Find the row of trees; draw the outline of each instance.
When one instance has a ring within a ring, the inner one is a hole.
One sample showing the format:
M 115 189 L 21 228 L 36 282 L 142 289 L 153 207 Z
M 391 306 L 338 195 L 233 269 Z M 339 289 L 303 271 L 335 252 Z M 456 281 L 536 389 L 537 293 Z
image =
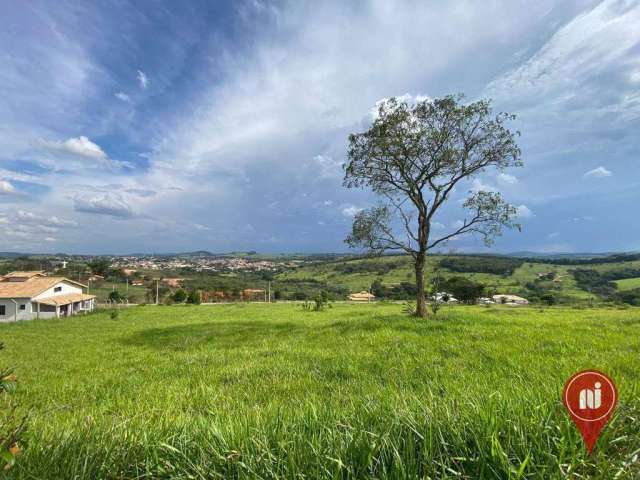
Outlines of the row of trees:
M 487 294 L 487 288 L 482 284 L 473 281 L 465 277 L 456 276 L 445 279 L 437 277 L 432 281 L 429 290 L 433 296 L 438 292 L 445 292 L 451 295 L 461 302 L 471 304 L 476 303 L 479 298 Z M 417 288 L 415 284 L 407 282 L 403 282 L 396 285 L 385 286 L 378 278 L 371 284 L 371 293 L 380 299 L 401 300 L 407 300 L 416 296 L 417 292 Z

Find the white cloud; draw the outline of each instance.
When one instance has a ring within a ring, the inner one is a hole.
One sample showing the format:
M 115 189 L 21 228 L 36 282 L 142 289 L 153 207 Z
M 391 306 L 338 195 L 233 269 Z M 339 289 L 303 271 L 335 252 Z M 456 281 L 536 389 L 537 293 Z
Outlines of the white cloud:
M 77 222 L 70 220 L 62 219 L 56 216 L 46 217 L 24 210 L 18 210 L 15 216 L 15 220 L 23 224 L 43 225 L 53 227 L 72 227 L 77 226 Z
M 0 195 L 8 195 L 16 193 L 14 186 L 8 181 L 6 180 L 0 180 Z
M 576 217 L 572 218 L 572 221 L 576 223 L 583 222 L 587 222 L 592 221 L 595 219 L 591 216 L 584 216 L 580 217 Z
M 100 146 L 93 142 L 87 136 L 82 136 L 75 138 L 70 138 L 63 142 L 47 141 L 42 142 L 42 145 L 47 148 L 54 150 L 62 151 L 83 157 L 103 160 L 107 158 L 107 155 Z
M 317 155 L 313 158 L 312 167 L 317 168 L 320 178 L 341 178 L 343 174 L 342 166 L 342 162 L 333 158 L 328 155 Z
M 123 92 L 117 92 L 113 95 L 117 98 L 123 101 L 128 102 L 130 101 L 130 96 Z
M 587 172 L 583 175 L 586 177 L 600 178 L 612 176 L 612 172 L 604 167 L 600 166 Z
M 342 211 L 343 216 L 350 218 L 355 217 L 355 214 L 356 215 L 364 209 L 353 205 L 350 205 L 343 208 Z
M 73 200 L 75 210 L 79 212 L 106 215 L 118 218 L 132 218 L 136 215 L 131 207 L 121 195 L 116 193 L 98 193 L 96 194 L 86 194 L 76 196 Z
M 499 190 L 495 187 L 485 183 L 481 180 L 477 178 L 474 178 L 471 185 L 470 190 L 472 193 L 476 193 L 480 191 L 491 192 L 496 192 Z
M 547 235 L 548 240 L 549 239 L 552 239 L 557 237 L 559 236 L 559 232 L 552 232 Z
M 513 185 L 519 182 L 516 176 L 504 173 L 500 173 L 497 177 L 498 184 L 499 183 L 503 185 Z
M 325 200 L 323 203 L 323 205 L 327 206 L 331 206 L 333 203 L 333 201 L 331 200 Z
M 516 207 L 516 216 L 519 218 L 530 218 L 535 216 L 534 213 L 525 205 L 523 204 Z
M 146 89 L 148 87 L 149 81 L 147 76 L 143 71 L 139 70 L 137 72 L 137 79 L 142 89 Z
M 545 98 L 545 94 L 557 94 L 559 90 L 567 90 L 567 95 L 561 101 L 568 101 L 575 97 L 575 92 L 570 89 L 586 87 L 585 78 L 606 70 L 613 64 L 626 64 L 626 69 L 634 68 L 630 61 L 629 51 L 637 46 L 638 26 L 640 22 L 640 7 L 630 2 L 619 2 L 611 0 L 605 0 L 591 10 L 578 16 L 557 31 L 545 45 L 527 62 L 490 84 L 489 91 L 502 98 L 523 99 L 536 99 L 555 100 L 555 95 Z

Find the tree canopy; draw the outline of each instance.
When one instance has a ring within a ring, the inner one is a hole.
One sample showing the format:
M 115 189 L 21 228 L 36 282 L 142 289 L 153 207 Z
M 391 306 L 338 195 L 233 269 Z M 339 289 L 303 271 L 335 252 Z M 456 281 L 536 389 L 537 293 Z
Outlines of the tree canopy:
M 490 245 L 503 228 L 521 227 L 515 222 L 516 208 L 504 201 L 500 193 L 478 189 L 471 191 L 461 205 L 467 213 L 464 219 L 448 232 L 434 237 L 432 227 L 438 211 L 450 198 L 456 187 L 492 168 L 499 170 L 522 165 L 521 152 L 515 140 L 520 133 L 511 131 L 506 125 L 515 116 L 505 113 L 493 114 L 489 100 L 481 100 L 466 104 L 462 95 L 451 95 L 438 99 L 429 99 L 413 104 L 393 98 L 380 103 L 376 117 L 369 129 L 349 136 L 348 162 L 345 167 L 344 185 L 348 188 L 369 188 L 381 198 L 380 204 L 355 214 L 351 233 L 346 240 L 348 245 L 379 253 L 389 250 L 399 250 L 410 254 L 415 259 L 416 283 L 418 288 L 417 313 L 422 316 L 426 314 L 424 294 L 424 271 L 425 257 L 428 251 L 458 236 L 471 233 L 480 236 L 486 245 Z

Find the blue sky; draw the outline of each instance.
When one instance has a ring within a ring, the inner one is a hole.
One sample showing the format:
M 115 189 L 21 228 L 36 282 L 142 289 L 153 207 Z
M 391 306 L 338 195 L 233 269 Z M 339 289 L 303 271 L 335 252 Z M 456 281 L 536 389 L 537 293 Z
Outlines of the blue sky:
M 570 252 L 640 250 L 640 223 L 636 212 L 640 199 L 640 1 L 505 1 L 501 2 L 381 1 L 269 2 L 256 0 L 231 2 L 118 1 L 114 2 L 58 1 L 2 2 L 0 11 L 0 251 L 95 253 L 257 250 L 263 252 L 342 252 L 353 214 L 377 201 L 367 192 L 345 190 L 341 184 L 347 134 L 366 128 L 377 101 L 396 95 L 411 99 L 464 92 L 470 100 L 491 97 L 496 109 L 517 114 L 525 167 L 502 173 L 491 172 L 461 188 L 435 225 L 443 234 L 465 216 L 457 201 L 474 189 L 498 189 L 518 209 L 523 231 L 505 233 L 491 251 Z M 458 252 L 483 251 L 481 243 L 470 236 L 450 243 L 447 248 Z

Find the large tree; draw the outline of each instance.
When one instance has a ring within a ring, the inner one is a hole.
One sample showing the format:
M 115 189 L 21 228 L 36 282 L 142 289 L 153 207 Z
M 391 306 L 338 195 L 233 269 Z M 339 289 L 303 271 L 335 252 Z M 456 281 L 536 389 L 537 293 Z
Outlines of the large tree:
M 468 216 L 450 231 L 432 239 L 432 226 L 437 213 L 451 197 L 456 187 L 492 168 L 500 171 L 508 167 L 522 165 L 520 150 L 516 142 L 517 133 L 508 129 L 506 123 L 516 117 L 505 113 L 493 114 L 489 100 L 482 100 L 465 105 L 462 95 L 411 103 L 393 98 L 380 103 L 375 120 L 367 131 L 349 135 L 348 161 L 345 167 L 344 185 L 349 188 L 359 187 L 370 188 L 381 197 L 380 205 L 360 212 L 355 216 L 351 233 L 345 241 L 353 248 L 363 248 L 378 254 L 388 250 L 399 250 L 408 253 L 414 260 L 417 291 L 416 314 L 423 317 L 427 314 L 425 294 L 425 261 L 429 251 L 455 237 L 471 233 L 479 235 L 489 246 L 504 227 L 520 227 L 515 223 L 516 209 L 504 201 L 498 192 L 474 189 L 462 204 Z

